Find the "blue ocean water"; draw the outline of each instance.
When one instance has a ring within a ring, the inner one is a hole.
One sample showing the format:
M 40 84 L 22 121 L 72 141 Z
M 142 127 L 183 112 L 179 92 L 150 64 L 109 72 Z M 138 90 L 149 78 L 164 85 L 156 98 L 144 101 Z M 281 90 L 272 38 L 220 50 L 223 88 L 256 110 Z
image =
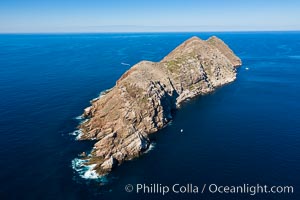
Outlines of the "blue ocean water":
M 300 103 L 300 32 L 237 32 L 235 33 L 167 33 L 91 34 L 20 34 L 0 35 L 0 178 L 0 199 L 68 199 L 72 200 L 89 199 L 175 199 L 260 199 L 300 199 Z M 108 176 L 105 183 L 81 178 L 72 168 L 72 161 L 80 152 L 90 150 L 94 142 L 78 142 L 69 133 L 73 132 L 78 124 L 76 117 L 80 115 L 91 99 L 97 97 L 100 92 L 113 86 L 118 78 L 131 66 L 141 60 L 158 61 L 179 44 L 193 35 L 206 39 L 214 34 L 225 41 L 243 61 L 243 66 L 238 69 L 238 76 L 236 81 L 219 89 L 212 94 L 194 99 L 186 103 L 176 113 L 171 125 L 158 132 L 154 137 L 155 148 L 140 158 L 127 162 Z M 196 185 L 215 183 L 221 185 L 257 184 L 280 185 L 294 185 L 294 194 L 259 195 L 255 196 L 227 194 L 220 195 L 214 194 L 154 195 L 140 195 L 124 192 L 125 184 L 156 183 L 167 185 L 192 183 Z

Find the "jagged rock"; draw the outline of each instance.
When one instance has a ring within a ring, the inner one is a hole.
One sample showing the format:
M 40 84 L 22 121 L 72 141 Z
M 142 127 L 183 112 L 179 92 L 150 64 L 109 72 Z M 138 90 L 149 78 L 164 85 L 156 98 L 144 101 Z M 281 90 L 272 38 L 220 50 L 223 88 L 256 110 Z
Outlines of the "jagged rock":
M 91 155 L 98 167 L 97 172 L 101 174 L 107 173 L 116 165 L 138 156 L 148 148 L 150 143 L 149 134 L 153 133 L 162 128 L 172 119 L 172 111 L 179 107 L 181 103 L 190 98 L 211 92 L 217 88 L 236 79 L 236 67 L 241 65 L 241 61 L 224 42 L 216 37 L 212 37 L 205 41 L 196 37 L 192 37 L 180 45 L 162 60 L 158 62 L 142 61 L 135 65 L 125 72 L 112 89 L 108 90 L 99 97 L 90 102 L 92 105 L 84 110 L 83 116 L 89 118 L 79 127 L 82 132 L 80 139 L 85 140 L 94 139 L 98 140 L 93 149 Z
M 81 157 L 86 157 L 87 156 L 86 152 L 83 152 L 78 155 Z
M 84 109 L 83 117 L 84 116 L 85 117 L 89 117 L 91 114 L 91 109 L 92 107 L 91 106 Z
M 105 171 L 113 169 L 116 165 L 117 167 L 118 162 L 115 158 L 111 156 L 110 158 L 106 160 L 101 164 L 101 168 Z

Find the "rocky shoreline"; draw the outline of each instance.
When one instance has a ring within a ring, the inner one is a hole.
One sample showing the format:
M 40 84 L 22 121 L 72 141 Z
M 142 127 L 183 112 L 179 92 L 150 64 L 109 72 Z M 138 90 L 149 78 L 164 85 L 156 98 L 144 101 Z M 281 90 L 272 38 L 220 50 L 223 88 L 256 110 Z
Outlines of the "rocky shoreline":
M 87 160 L 86 165 L 92 165 L 95 172 L 99 175 L 104 175 L 125 161 L 139 156 L 149 148 L 150 142 L 149 135 L 156 132 L 166 126 L 172 118 L 172 112 L 180 107 L 181 103 L 188 99 L 192 98 L 199 95 L 204 95 L 213 91 L 218 87 L 236 80 L 236 67 L 241 66 L 241 61 L 225 43 L 217 37 L 213 36 L 207 40 L 202 40 L 197 37 L 193 37 L 182 43 L 163 59 L 159 62 L 142 61 L 132 67 L 120 77 L 115 86 L 91 101 L 91 106 L 85 109 L 82 116 L 85 120 L 79 126 L 80 134 L 77 138 L 80 140 L 97 140 L 92 151 L 89 155 L 84 155 L 82 158 Z

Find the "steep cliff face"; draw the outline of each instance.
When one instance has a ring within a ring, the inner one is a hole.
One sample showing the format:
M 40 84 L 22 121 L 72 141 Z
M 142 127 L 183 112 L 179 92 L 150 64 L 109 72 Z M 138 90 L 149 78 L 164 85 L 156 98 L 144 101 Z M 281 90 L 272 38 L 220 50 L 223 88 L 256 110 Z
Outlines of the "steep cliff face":
M 89 158 L 89 164 L 96 164 L 95 170 L 101 175 L 107 173 L 124 161 L 138 156 L 148 149 L 150 143 L 149 134 L 154 133 L 165 126 L 172 118 L 172 111 L 179 107 L 182 102 L 189 98 L 209 93 L 218 87 L 235 80 L 236 76 L 236 71 L 235 67 L 241 65 L 241 61 L 229 48 L 224 42 L 216 37 L 212 37 L 205 41 L 196 37 L 192 37 L 180 45 L 162 60 L 158 62 L 142 61 L 131 68 L 118 80 L 115 86 L 104 95 L 92 102 L 90 107 L 86 108 L 83 115 L 87 120 L 80 125 L 81 134 L 79 139 L 84 140 L 95 139 L 97 141 Z

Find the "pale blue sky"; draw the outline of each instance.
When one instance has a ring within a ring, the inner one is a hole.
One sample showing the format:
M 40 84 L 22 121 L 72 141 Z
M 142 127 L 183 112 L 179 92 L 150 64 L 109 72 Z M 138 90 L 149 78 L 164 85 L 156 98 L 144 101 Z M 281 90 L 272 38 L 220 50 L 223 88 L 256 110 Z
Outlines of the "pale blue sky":
M 300 0 L 254 0 L 250 1 L 236 0 L 172 0 L 0 0 L 0 32 L 98 32 L 137 32 L 144 31 L 148 32 L 163 31 L 234 31 L 257 30 L 300 30 Z

